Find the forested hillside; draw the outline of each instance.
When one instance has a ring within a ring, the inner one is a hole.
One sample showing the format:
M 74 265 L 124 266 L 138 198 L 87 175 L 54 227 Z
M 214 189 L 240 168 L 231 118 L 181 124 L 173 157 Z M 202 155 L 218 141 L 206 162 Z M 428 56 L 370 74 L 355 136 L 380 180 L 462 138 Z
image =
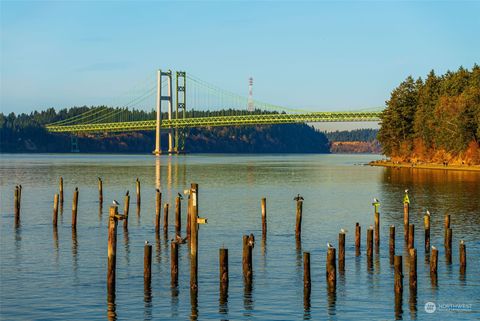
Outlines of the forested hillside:
M 477 64 L 470 70 L 461 67 L 455 72 L 450 71 L 442 75 L 436 75 L 432 70 L 425 79 L 415 79 L 409 77 L 394 89 L 381 118 L 381 128 L 378 135 L 384 153 L 395 161 L 428 162 L 446 162 L 454 164 L 480 164 L 480 68 Z

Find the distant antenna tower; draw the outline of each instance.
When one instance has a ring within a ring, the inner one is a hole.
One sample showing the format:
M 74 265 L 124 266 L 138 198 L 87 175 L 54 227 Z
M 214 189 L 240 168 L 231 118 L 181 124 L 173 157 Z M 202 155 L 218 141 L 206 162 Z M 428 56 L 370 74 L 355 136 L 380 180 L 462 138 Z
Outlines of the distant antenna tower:
M 253 93 L 253 79 L 251 76 L 249 79 L 249 88 L 248 105 L 248 111 L 253 112 L 254 110 Z

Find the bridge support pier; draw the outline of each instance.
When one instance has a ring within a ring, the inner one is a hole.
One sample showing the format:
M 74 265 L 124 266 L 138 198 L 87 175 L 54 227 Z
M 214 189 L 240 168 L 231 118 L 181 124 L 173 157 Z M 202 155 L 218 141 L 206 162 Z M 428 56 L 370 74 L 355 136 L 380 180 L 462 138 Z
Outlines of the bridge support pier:
M 161 107 L 162 101 L 167 101 L 168 105 L 168 116 L 170 121 L 172 118 L 172 74 L 171 70 L 164 72 L 158 69 L 157 74 L 157 88 L 156 111 L 156 132 L 155 149 L 153 152 L 154 155 L 161 155 L 161 130 L 162 114 Z M 170 129 L 169 134 L 169 145 L 168 152 L 169 154 L 173 152 L 173 131 L 174 130 Z M 162 97 L 162 82 L 164 75 L 167 79 L 167 95 Z

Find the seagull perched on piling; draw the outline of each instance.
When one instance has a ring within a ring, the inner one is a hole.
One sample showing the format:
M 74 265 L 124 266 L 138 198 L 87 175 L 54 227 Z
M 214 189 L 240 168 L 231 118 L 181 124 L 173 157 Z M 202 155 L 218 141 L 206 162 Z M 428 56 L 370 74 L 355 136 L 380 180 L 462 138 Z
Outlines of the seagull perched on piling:
M 182 200 L 183 200 L 183 197 L 181 193 L 177 193 L 178 197 Z
M 299 194 L 297 194 L 297 195 L 294 199 L 295 201 L 299 201 L 302 200 L 303 202 L 304 198 Z
M 405 192 L 407 195 L 409 190 L 407 188 L 406 190 L 405 188 Z
M 327 243 L 327 248 L 333 248 L 333 245 L 328 242 Z
M 145 240 L 145 245 L 149 245 L 149 241 L 147 240 Z
M 114 206 L 116 206 L 120 205 L 118 201 L 117 200 L 113 200 L 113 202 L 112 202 Z
M 432 250 L 436 250 L 436 247 L 435 246 L 431 246 Z
M 426 215 L 430 216 L 430 214 L 429 210 L 426 210 Z
M 460 244 L 463 245 L 464 244 L 464 240 L 460 240 Z
M 377 198 L 373 198 L 373 203 L 379 203 L 379 200 Z
M 341 233 L 345 234 L 347 231 L 348 233 L 348 231 L 342 228 L 340 229 L 340 233 Z

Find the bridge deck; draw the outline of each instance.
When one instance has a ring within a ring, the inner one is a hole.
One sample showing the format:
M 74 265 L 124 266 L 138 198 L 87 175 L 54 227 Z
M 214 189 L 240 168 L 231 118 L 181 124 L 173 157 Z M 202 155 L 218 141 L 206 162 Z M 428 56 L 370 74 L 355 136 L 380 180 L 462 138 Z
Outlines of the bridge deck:
M 224 116 L 202 117 L 180 119 L 162 120 L 161 128 L 209 127 L 216 126 L 235 126 L 265 124 L 279 124 L 309 122 L 345 122 L 368 121 L 378 121 L 382 112 L 315 112 L 313 113 L 291 114 L 264 114 L 233 116 Z M 88 132 L 120 132 L 150 130 L 155 130 L 156 124 L 156 120 L 145 120 L 141 121 L 106 123 L 83 124 L 69 125 L 46 125 L 47 130 L 51 132 L 71 132 L 75 133 Z

